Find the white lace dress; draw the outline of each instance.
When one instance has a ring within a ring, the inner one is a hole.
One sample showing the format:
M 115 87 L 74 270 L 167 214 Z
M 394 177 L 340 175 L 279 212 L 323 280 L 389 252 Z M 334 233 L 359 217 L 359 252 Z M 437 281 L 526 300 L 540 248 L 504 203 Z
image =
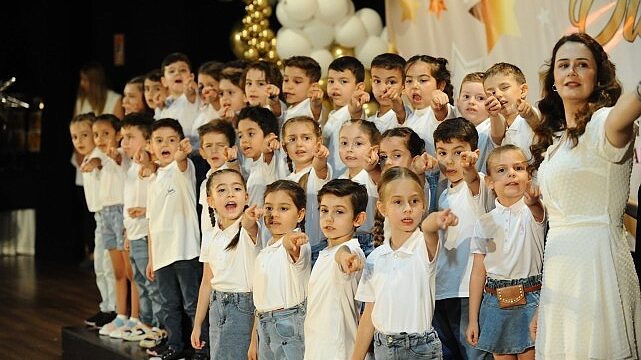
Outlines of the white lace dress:
M 614 148 L 605 137 L 605 120 L 611 108 L 603 108 L 594 113 L 576 147 L 571 148 L 571 142 L 564 136 L 549 147 L 538 173 L 539 181 L 550 224 L 543 265 L 543 285 L 540 302 L 536 348 L 536 359 L 639 359 L 641 352 L 641 295 L 638 281 L 622 223 L 624 210 L 629 194 L 629 182 L 631 170 L 631 144 L 621 149 Z

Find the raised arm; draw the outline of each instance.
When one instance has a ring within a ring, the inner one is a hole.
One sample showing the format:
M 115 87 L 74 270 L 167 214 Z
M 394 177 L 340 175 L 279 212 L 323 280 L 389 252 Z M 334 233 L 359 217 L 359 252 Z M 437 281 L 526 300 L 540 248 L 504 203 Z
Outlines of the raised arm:
M 428 253 L 428 260 L 432 261 L 436 255 L 438 247 L 439 237 L 438 233 L 439 229 L 445 229 L 450 226 L 454 226 L 458 224 L 458 218 L 449 208 L 441 211 L 433 212 L 424 220 L 421 226 L 422 231 L 423 231 Z
M 479 195 L 480 189 L 480 177 L 476 168 L 476 163 L 478 160 L 479 151 L 478 149 L 474 151 L 466 151 L 462 153 L 460 158 L 461 166 L 463 173 L 463 178 L 471 192 L 473 196 Z
M 617 102 L 608 115 L 605 126 L 605 134 L 608 141 L 616 148 L 622 148 L 633 139 L 633 121 L 641 116 L 641 82 L 639 82 L 633 91 L 622 95 Z

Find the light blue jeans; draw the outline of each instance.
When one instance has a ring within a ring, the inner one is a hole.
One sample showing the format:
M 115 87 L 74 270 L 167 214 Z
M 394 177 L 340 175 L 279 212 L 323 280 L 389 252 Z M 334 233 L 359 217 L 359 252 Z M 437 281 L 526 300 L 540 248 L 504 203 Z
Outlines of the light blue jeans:
M 287 309 L 258 313 L 259 324 L 258 329 L 258 358 L 262 360 L 298 360 L 303 359 L 304 353 L 304 324 L 306 309 L 306 303 L 302 303 Z
M 120 250 L 124 250 L 124 229 L 123 204 L 104 207 L 98 211 L 101 218 L 101 235 L 103 240 L 104 246 L 107 250 L 111 250 L 115 249 Z
M 159 292 L 158 287 L 156 282 L 151 282 L 146 276 L 146 268 L 148 264 L 148 241 L 147 236 L 143 238 L 129 241 L 129 255 L 132 267 L 134 280 L 138 288 L 139 293 L 140 319 L 144 324 L 151 324 L 157 327 L 161 327 L 162 311 L 161 298 Z
M 376 360 L 398 360 L 427 359 L 442 360 L 442 350 L 441 343 L 434 329 L 421 334 L 414 333 L 410 334 L 405 333 L 395 334 L 384 334 L 376 330 L 374 334 L 374 352 Z
M 238 360 L 247 358 L 247 352 L 250 344 L 255 310 L 251 292 L 244 293 L 222 292 L 213 290 L 211 294 L 209 312 L 209 324 L 210 358 L 224 360 Z

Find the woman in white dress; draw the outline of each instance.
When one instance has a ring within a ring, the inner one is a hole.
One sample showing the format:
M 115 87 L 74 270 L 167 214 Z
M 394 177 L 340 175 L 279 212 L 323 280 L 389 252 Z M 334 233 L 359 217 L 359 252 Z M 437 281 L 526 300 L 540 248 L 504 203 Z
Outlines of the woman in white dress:
M 533 150 L 540 185 L 549 220 L 549 230 L 544 257 L 543 280 L 538 318 L 531 326 L 536 338 L 536 358 L 541 359 L 640 359 L 641 352 L 641 292 L 622 223 L 624 210 L 629 194 L 633 138 L 633 121 L 641 115 L 641 82 L 632 92 L 621 95 L 621 87 L 616 79 L 614 66 L 601 46 L 587 34 L 572 34 L 562 37 L 555 45 L 548 69 L 543 72 L 543 98 L 539 103 L 542 119 Z

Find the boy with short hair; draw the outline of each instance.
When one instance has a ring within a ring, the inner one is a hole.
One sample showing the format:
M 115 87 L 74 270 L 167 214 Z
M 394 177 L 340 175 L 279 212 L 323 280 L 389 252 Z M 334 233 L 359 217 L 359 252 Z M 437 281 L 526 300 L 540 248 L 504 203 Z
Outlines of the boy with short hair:
M 285 120 L 299 116 L 308 116 L 319 122 L 322 110 L 322 106 L 323 92 L 318 84 L 321 77 L 321 69 L 319 64 L 313 58 L 306 56 L 293 56 L 283 61 L 284 66 L 282 90 L 288 107 L 285 116 Z
M 144 97 L 147 104 L 154 112 L 154 119 L 158 119 L 161 111 L 165 106 L 165 101 L 167 97 L 167 88 L 163 86 L 161 81 L 162 75 L 159 69 L 150 70 L 145 76 L 144 83 Z
M 147 200 L 147 217 L 149 221 L 149 262 L 146 270 L 148 279 L 156 280 L 163 301 L 164 324 L 168 332 L 167 346 L 156 348 L 156 358 L 164 360 L 183 358 L 185 348 L 182 323 L 183 309 L 193 324 L 202 272 L 202 268 L 198 259 L 200 252 L 200 238 L 196 208 L 195 169 L 193 163 L 187 157 L 191 150 L 191 144 L 184 134 L 180 123 L 174 119 L 164 118 L 152 123 L 151 150 L 157 161 L 155 174 L 151 175 Z M 201 358 L 206 355 L 208 349 L 196 350 L 196 357 Z M 146 157 L 142 162 L 144 166 L 148 166 L 150 161 Z M 205 333 L 202 341 L 208 341 Z M 191 333 L 191 329 L 185 329 L 186 333 Z
M 323 234 L 327 237 L 328 247 L 321 251 L 310 276 L 308 288 L 307 313 L 304 326 L 305 340 L 305 360 L 346 359 L 351 357 L 355 345 L 359 311 L 358 301 L 354 300 L 365 258 L 364 254 L 355 235 L 355 230 L 365 221 L 368 196 L 365 186 L 346 179 L 334 179 L 324 185 L 318 193 L 320 224 Z
M 365 87 L 364 81 L 365 71 L 363 64 L 357 59 L 351 56 L 343 56 L 332 61 L 329 66 L 327 84 L 327 92 L 332 101 L 333 109 L 329 114 L 327 121 L 323 125 L 323 136 L 327 147 L 330 151 L 330 155 L 328 161 L 334 171 L 334 177 L 339 176 L 345 172 L 346 167 L 340 158 L 339 149 L 339 135 L 342 125 L 347 121 L 353 118 L 358 119 L 363 117 L 362 105 L 369 100 L 369 95 L 364 91 Z
M 438 203 L 438 209 L 449 209 L 457 215 L 459 220 L 457 225 L 448 227 L 440 236 L 441 248 L 436 267 L 435 306 L 433 324 L 441 340 L 445 359 L 485 359 L 486 353 L 476 350 L 466 342 L 465 332 L 468 324 L 469 292 L 469 282 L 473 260 L 473 256 L 470 251 L 470 242 L 476 220 L 493 206 L 493 197 L 491 191 L 485 184 L 484 175 L 476 170 L 475 163 L 478 158 L 478 134 L 472 122 L 460 117 L 441 122 L 434 132 L 437 159 L 442 172 L 447 179 L 447 189 L 441 193 Z
M 458 116 L 462 117 L 472 122 L 476 127 L 479 136 L 478 147 L 480 154 L 476 165 L 479 172 L 485 173 L 485 166 L 487 157 L 490 151 L 494 149 L 494 145 L 490 138 L 490 130 L 491 126 L 488 112 L 485 108 L 485 104 L 487 97 L 483 87 L 483 82 L 486 74 L 482 72 L 474 72 L 468 74 L 463 78 L 456 104 Z
M 372 61 L 371 66 L 371 80 L 372 92 L 379 106 L 378 112 L 374 115 L 370 116 L 368 120 L 374 122 L 381 133 L 392 128 L 402 126 L 411 110 L 403 104 L 402 93 L 404 88 L 405 72 L 405 59 L 399 55 L 391 53 L 384 53 L 376 56 Z
M 534 135 L 533 129 L 537 127 L 540 117 L 537 110 L 526 99 L 528 88 L 525 77 L 522 72 L 517 66 L 507 63 L 496 63 L 485 72 L 484 89 L 488 97 L 485 106 L 490 116 L 491 126 L 491 138 L 495 145 L 514 144 L 523 150 L 528 160 L 532 158 L 530 149 Z

